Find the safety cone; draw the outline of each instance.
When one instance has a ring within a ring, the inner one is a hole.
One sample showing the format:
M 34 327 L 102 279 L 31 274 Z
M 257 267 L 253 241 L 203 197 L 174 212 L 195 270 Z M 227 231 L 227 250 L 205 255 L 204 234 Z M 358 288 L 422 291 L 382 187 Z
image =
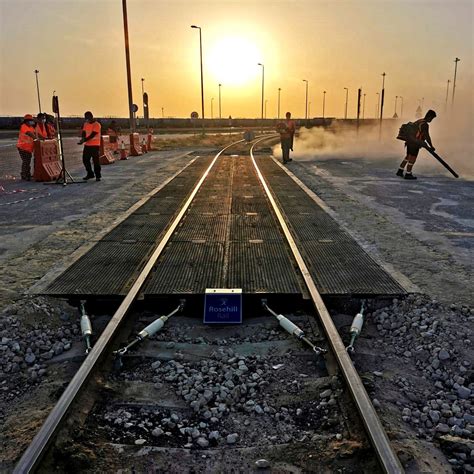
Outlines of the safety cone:
M 127 160 L 127 152 L 125 148 L 124 141 L 122 141 L 121 144 L 120 155 L 120 159 L 123 160 Z
M 143 139 L 143 143 L 142 141 L 141 149 L 142 153 L 147 153 L 147 147 L 146 142 L 144 137 Z

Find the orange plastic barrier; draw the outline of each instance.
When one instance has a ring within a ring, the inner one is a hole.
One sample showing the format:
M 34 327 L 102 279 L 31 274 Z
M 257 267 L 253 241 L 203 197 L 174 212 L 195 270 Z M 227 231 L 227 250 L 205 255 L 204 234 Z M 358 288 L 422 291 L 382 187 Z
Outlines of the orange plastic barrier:
M 153 145 L 153 134 L 151 133 L 149 133 L 147 139 L 147 149 L 148 151 L 152 151 L 154 150 Z
M 140 145 L 140 138 L 138 133 L 131 133 L 130 136 L 130 156 L 138 156 L 142 155 L 142 153 Z
M 49 139 L 51 140 L 35 141 L 34 148 L 34 172 L 33 174 L 34 180 L 39 182 L 56 180 L 60 175 L 62 167 L 61 166 L 58 143 L 56 139 Z
M 101 165 L 106 165 L 111 164 L 115 162 L 115 159 L 113 155 L 113 148 L 111 145 L 110 141 L 110 137 L 107 135 L 102 135 L 101 138 L 100 152 L 100 156 L 99 160 Z

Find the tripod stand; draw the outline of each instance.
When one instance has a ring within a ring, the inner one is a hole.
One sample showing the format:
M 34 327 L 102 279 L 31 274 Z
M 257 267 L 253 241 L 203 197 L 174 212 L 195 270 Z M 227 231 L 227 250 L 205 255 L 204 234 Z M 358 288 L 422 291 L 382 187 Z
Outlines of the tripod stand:
M 55 182 L 43 183 L 46 184 L 59 184 L 65 186 L 69 184 L 82 184 L 84 181 L 75 181 L 68 171 L 66 167 L 64 153 L 63 143 L 60 124 L 61 120 L 59 106 L 58 96 L 53 95 L 52 104 L 52 108 L 55 115 L 57 139 L 59 143 L 59 152 L 61 164 L 61 172 Z

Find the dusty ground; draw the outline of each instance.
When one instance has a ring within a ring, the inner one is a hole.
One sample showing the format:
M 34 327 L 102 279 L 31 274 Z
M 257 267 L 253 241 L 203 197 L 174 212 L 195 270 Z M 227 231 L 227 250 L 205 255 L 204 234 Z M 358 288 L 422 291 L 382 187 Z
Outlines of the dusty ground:
M 369 249 L 412 280 L 430 298 L 410 303 L 402 310 L 397 305 L 370 316 L 354 360 L 367 377 L 371 393 L 378 401 L 383 418 L 391 424 L 401 444 L 418 446 L 416 440 L 424 442 L 416 453 L 439 463 L 449 472 L 448 460 L 455 469 L 469 471 L 470 441 L 461 449 L 460 440 L 470 438 L 454 428 L 469 429 L 472 397 L 472 367 L 463 363 L 472 361 L 472 182 L 458 181 L 435 175 L 416 183 L 397 180 L 393 173 L 393 163 L 386 161 L 374 168 L 361 160 L 331 160 L 325 162 L 293 162 L 288 167 L 323 199 L 349 227 L 359 235 Z M 105 180 L 98 187 L 94 183 L 72 187 L 41 187 L 36 183 L 22 183 L 21 200 L 9 193 L 18 189 L 17 181 L 5 179 L 1 182 L 4 191 L 0 197 L 2 220 L 2 272 L 0 276 L 1 350 L 10 353 L 8 360 L 2 357 L 0 384 L 2 399 L 2 470 L 18 457 L 42 417 L 61 391 L 77 363 L 55 364 L 68 349 L 68 343 L 80 345 L 77 324 L 77 310 L 52 301 L 29 300 L 22 293 L 52 267 L 106 226 L 141 197 L 183 166 L 192 158 L 183 156 L 181 150 L 147 155 L 134 161 L 121 162 L 104 169 Z M 428 326 L 439 321 L 430 341 L 417 342 L 427 330 L 421 328 L 414 311 L 425 307 L 430 312 Z M 408 334 L 416 334 L 415 340 L 393 333 L 402 318 Z M 462 385 L 471 391 L 467 397 L 454 399 Z M 349 314 L 341 321 L 341 331 L 346 330 L 351 318 Z M 416 206 L 406 204 L 407 196 L 417 196 Z M 449 359 L 438 358 L 442 349 L 449 351 Z M 432 308 L 428 302 L 433 298 L 442 303 Z M 462 413 L 462 428 L 455 419 L 457 413 Z M 442 444 L 446 457 L 436 450 Z M 432 446 L 434 451 L 428 455 L 426 446 Z M 79 189 L 87 185 L 87 196 Z M 37 350 L 36 360 L 28 356 Z M 405 368 L 414 366 L 410 374 Z

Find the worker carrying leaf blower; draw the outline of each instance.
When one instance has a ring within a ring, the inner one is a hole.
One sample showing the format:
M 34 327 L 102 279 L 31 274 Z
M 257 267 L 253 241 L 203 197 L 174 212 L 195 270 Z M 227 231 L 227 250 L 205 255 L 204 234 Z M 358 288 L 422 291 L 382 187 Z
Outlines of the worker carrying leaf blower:
M 406 158 L 401 163 L 396 175 L 411 180 L 417 179 L 412 173 L 412 169 L 416 161 L 420 148 L 426 146 L 425 141 L 433 151 L 435 150 L 429 134 L 429 124 L 436 116 L 436 112 L 432 110 L 428 110 L 424 118 L 418 120 L 412 123 L 410 122 L 401 126 L 399 134 L 397 138 L 404 140 L 407 151 Z M 406 167 L 406 174 L 404 175 L 405 165 Z
M 429 124 L 436 116 L 435 110 L 428 110 L 425 117 L 414 122 L 409 122 L 401 126 L 397 138 L 404 141 L 407 149 L 407 155 L 401 163 L 397 171 L 396 175 L 405 179 L 412 180 L 418 179 L 412 174 L 412 170 L 417 158 L 420 148 L 424 148 L 444 166 L 452 174 L 457 178 L 459 177 L 457 173 L 440 157 L 435 152 L 435 148 L 432 143 L 429 133 Z M 404 175 L 405 165 L 406 167 L 406 172 Z

